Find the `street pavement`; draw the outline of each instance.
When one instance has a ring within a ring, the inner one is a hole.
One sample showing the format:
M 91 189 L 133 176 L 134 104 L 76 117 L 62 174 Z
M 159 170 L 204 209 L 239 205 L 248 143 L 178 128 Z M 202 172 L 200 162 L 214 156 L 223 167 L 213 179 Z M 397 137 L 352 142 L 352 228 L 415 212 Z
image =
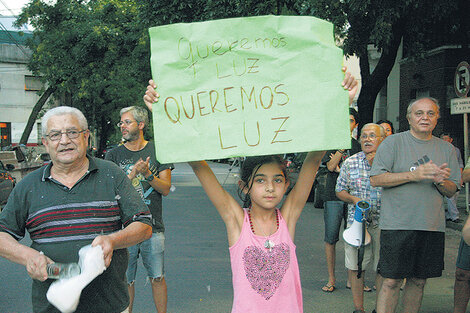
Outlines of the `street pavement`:
M 165 198 L 163 203 L 166 241 L 165 262 L 166 279 L 168 287 L 168 312 L 177 313 L 230 312 L 233 296 L 229 255 L 225 227 L 216 210 L 209 201 L 190 168 L 187 164 L 177 164 L 172 174 L 172 180 L 176 189 Z M 328 281 L 323 246 L 323 210 L 315 208 L 308 202 L 297 225 L 295 242 L 301 277 L 305 312 L 334 313 L 345 313 L 353 311 L 351 290 L 345 288 L 347 272 L 344 266 L 344 245 L 341 239 L 337 246 L 337 289 L 332 293 L 323 293 L 320 288 Z M 430 313 L 439 313 L 452 312 L 455 263 L 460 237 L 459 229 L 446 228 L 446 246 L 445 269 L 442 277 L 429 280 L 425 290 L 421 312 Z M 23 267 L 0 258 L 1 277 L 0 292 L 0 313 L 13 312 L 31 312 L 31 282 Z M 150 286 L 146 278 L 145 271 L 140 261 L 136 283 L 136 297 L 134 305 L 134 313 L 156 312 L 152 299 Z M 236 197 L 236 188 L 238 168 L 231 169 L 229 164 L 210 163 L 220 182 L 224 183 L 224 187 Z M 365 293 L 365 302 L 366 312 L 370 312 L 375 306 L 375 292 Z M 366 271 L 366 284 L 373 286 L 374 273 Z M 24 243 L 30 242 L 25 238 Z

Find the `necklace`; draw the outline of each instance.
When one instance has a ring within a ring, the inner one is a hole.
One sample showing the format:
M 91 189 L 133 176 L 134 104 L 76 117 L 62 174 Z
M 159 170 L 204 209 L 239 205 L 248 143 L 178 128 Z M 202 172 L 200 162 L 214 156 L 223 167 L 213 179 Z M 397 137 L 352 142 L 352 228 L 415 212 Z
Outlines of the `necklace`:
M 264 236 L 265 234 L 266 240 L 264 244 L 264 247 L 270 251 L 271 251 L 275 244 L 272 240 L 270 240 L 269 236 L 266 235 L 263 229 L 260 228 L 261 231 L 262 229 Z M 255 232 L 251 216 L 251 207 L 248 211 L 248 215 L 250 224 L 250 227 L 254 235 Z M 279 219 L 277 209 L 275 210 L 276 216 L 276 231 L 279 227 Z

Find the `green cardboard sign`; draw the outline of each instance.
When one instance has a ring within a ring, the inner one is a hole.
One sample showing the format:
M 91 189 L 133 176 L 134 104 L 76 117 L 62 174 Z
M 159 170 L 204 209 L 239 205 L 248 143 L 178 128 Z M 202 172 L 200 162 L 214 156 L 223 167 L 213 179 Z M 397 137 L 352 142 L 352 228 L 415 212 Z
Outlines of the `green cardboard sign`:
M 272 16 L 237 18 L 185 24 L 175 24 L 150 28 L 152 75 L 161 98 L 153 107 L 154 129 L 157 158 L 162 163 L 222 158 L 310 151 L 350 147 L 348 93 L 340 86 L 344 76 L 341 70 L 343 57 L 341 50 L 335 46 L 332 24 L 314 17 Z

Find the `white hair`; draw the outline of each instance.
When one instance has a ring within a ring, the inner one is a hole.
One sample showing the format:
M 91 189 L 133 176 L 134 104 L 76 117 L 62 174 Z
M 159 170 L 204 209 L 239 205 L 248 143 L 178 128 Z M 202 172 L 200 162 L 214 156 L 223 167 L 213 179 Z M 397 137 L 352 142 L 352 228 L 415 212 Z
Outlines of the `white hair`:
M 440 106 L 437 99 L 436 99 L 432 97 L 423 97 L 410 101 L 408 106 L 406 116 L 408 119 L 411 114 L 413 105 L 420 101 L 424 99 L 427 99 L 433 102 L 436 106 L 438 111 L 436 112 L 438 117 L 440 116 Z
M 366 127 L 373 126 L 377 126 L 380 130 L 380 136 L 384 138 L 385 138 L 386 134 L 385 129 L 381 125 L 374 123 L 368 123 L 364 125 L 361 130 L 361 135 L 362 133 L 362 132 Z
M 86 130 L 88 129 L 88 125 L 87 121 L 85 117 L 81 111 L 75 108 L 67 106 L 60 106 L 55 108 L 54 108 L 46 112 L 42 118 L 41 122 L 42 130 L 42 134 L 43 138 L 46 134 L 47 130 L 47 124 L 49 119 L 54 116 L 61 115 L 65 115 L 69 114 L 75 116 L 77 119 L 82 130 Z

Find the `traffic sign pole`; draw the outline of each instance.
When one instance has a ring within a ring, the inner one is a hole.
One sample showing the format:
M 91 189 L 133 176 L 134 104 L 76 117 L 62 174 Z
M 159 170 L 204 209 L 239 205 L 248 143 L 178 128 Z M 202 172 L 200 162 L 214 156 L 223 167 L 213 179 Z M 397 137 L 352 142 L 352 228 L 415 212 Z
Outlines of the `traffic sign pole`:
M 470 90 L 470 65 L 464 61 L 459 63 L 456 69 L 454 81 L 454 88 L 456 95 L 460 98 L 451 99 L 451 114 L 463 114 L 464 142 L 464 156 L 465 158 L 464 163 L 468 160 L 469 155 L 468 146 L 468 113 L 470 113 L 470 98 L 466 98 Z M 465 183 L 466 212 L 469 213 L 469 183 Z
M 465 157 L 464 165 L 466 161 L 467 163 L 468 157 L 468 113 L 464 113 L 463 115 L 464 131 L 464 159 Z M 467 215 L 469 212 L 469 183 L 465 183 L 465 191 L 466 205 L 466 209 Z

